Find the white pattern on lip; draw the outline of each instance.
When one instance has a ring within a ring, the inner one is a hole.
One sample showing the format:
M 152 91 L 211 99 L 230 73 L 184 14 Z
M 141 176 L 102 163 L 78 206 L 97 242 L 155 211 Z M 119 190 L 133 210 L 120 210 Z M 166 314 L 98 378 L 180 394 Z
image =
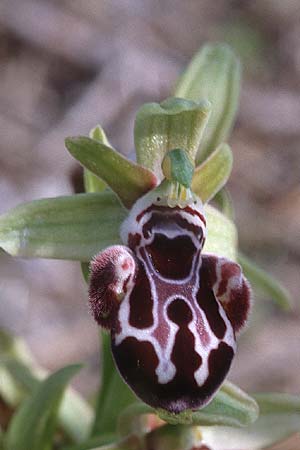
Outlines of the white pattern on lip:
M 194 344 L 193 349 L 201 358 L 200 366 L 194 373 L 194 379 L 199 387 L 203 386 L 209 376 L 209 358 L 211 351 L 217 349 L 221 341 L 227 344 L 235 351 L 235 337 L 230 323 L 220 305 L 218 304 L 219 312 L 226 325 L 226 332 L 223 339 L 219 339 L 214 333 L 209 324 L 204 311 L 199 305 L 196 297 L 200 282 L 199 275 L 201 264 L 200 252 L 203 244 L 203 240 L 199 241 L 192 230 L 182 228 L 174 220 L 172 224 L 172 215 L 182 217 L 187 223 L 201 228 L 205 237 L 205 221 L 202 204 L 189 206 L 195 210 L 195 215 L 191 211 L 179 210 L 168 211 L 168 221 L 161 223 L 155 227 L 155 233 L 151 234 L 145 238 L 142 232 L 143 228 L 152 217 L 153 212 L 159 212 L 158 204 L 150 204 L 140 199 L 134 207 L 122 227 L 122 235 L 127 243 L 129 232 L 140 236 L 139 244 L 134 249 L 135 255 L 143 265 L 149 281 L 153 304 L 152 308 L 153 324 L 149 327 L 140 329 L 129 324 L 130 308 L 130 293 L 129 291 L 120 306 L 118 317 L 121 331 L 114 336 L 116 346 L 120 345 L 127 337 L 135 338 L 139 341 L 151 343 L 158 359 L 158 364 L 155 370 L 159 384 L 166 384 L 175 379 L 178 370 L 171 359 L 172 352 L 174 348 L 176 335 L 180 327 L 169 319 L 166 312 L 168 307 L 174 299 L 180 297 L 190 308 L 193 318 L 187 327 L 194 337 Z M 155 236 L 158 232 L 171 240 L 179 236 L 186 235 L 191 239 L 195 247 L 195 255 L 192 262 L 190 273 L 184 279 L 167 279 L 155 269 L 147 251 L 146 246 L 152 243 Z M 164 336 L 163 341 L 157 339 L 155 332 L 159 333 L 160 327 L 164 327 Z M 204 344 L 201 330 L 205 330 L 207 340 Z M 163 216 L 164 209 L 160 212 Z
M 121 227 L 121 235 L 125 245 L 130 241 L 131 248 L 121 246 L 132 258 L 115 258 L 108 261 L 114 267 L 112 280 L 103 273 L 104 285 L 100 283 L 100 291 L 107 287 L 107 302 L 111 293 L 122 289 L 116 282 L 127 270 L 130 276 L 123 282 L 123 295 L 108 320 L 112 335 L 112 349 L 115 361 L 123 378 L 139 397 L 153 407 L 160 407 L 176 414 L 186 408 L 202 408 L 212 399 L 228 372 L 236 349 L 235 332 L 245 324 L 249 301 L 250 289 L 237 263 L 215 255 L 201 254 L 206 232 L 206 223 L 201 202 L 189 205 L 187 209 L 173 208 L 151 202 L 152 193 L 138 200 Z M 235 309 L 240 307 L 240 300 L 243 304 L 236 321 Z M 229 288 L 230 299 L 226 297 Z

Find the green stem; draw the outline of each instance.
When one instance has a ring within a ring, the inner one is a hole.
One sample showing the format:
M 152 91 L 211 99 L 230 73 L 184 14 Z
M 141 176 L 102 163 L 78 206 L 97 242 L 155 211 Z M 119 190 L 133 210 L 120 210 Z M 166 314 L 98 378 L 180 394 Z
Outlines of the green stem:
M 97 400 L 96 407 L 95 419 L 92 430 L 92 436 L 96 436 L 105 433 L 114 433 L 116 430 L 118 416 L 122 410 L 135 401 L 135 397 L 131 391 L 123 381 L 117 371 L 112 357 L 110 341 L 110 335 L 104 332 L 102 334 L 102 381 Z

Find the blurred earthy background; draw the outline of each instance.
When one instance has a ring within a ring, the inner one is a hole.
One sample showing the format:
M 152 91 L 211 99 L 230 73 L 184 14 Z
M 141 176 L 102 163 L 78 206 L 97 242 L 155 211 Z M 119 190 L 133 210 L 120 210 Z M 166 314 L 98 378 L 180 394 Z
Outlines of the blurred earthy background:
M 133 122 L 136 111 L 145 101 L 159 101 L 169 96 L 175 81 L 195 51 L 206 41 L 224 41 L 230 43 L 242 60 L 244 70 L 239 114 L 230 141 L 234 154 L 234 169 L 228 186 L 234 200 L 241 249 L 270 272 L 290 290 L 294 305 L 292 313 L 285 314 L 278 310 L 269 298 L 257 295 L 251 325 L 241 339 L 231 378 L 247 390 L 277 390 L 300 393 L 300 301 L 300 18 L 300 6 L 297 0 L 232 1 L 218 0 L 111 0 L 0 0 L 0 214 L 20 203 L 41 197 L 67 194 L 81 187 L 81 169 L 64 149 L 64 136 L 87 133 L 98 122 L 104 127 L 113 145 L 127 155 L 133 156 Z M 40 260 L 15 260 L 1 253 L 0 262 L 0 325 L 25 338 L 39 362 L 51 370 L 70 362 L 85 361 L 88 365 L 77 379 L 77 385 L 84 394 L 90 394 L 98 383 L 98 344 L 97 329 L 88 313 L 86 291 L 77 263 Z

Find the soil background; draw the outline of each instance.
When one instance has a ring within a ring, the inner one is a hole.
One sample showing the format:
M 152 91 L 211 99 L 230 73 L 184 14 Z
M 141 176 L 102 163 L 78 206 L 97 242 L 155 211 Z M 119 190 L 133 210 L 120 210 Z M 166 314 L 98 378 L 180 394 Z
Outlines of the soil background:
M 114 0 L 110 1 L 82 0 L 0 0 L 0 214 L 25 201 L 79 192 L 82 188 L 81 169 L 64 148 L 64 138 L 69 135 L 85 134 L 98 123 L 104 127 L 113 145 L 127 156 L 133 157 L 133 122 L 137 110 L 145 101 L 160 101 L 169 96 L 176 79 L 197 49 L 207 41 L 223 41 L 229 43 L 240 57 L 243 64 L 243 79 L 238 117 L 230 141 L 234 155 L 234 168 L 228 186 L 234 202 L 241 249 L 271 273 L 289 289 L 293 302 L 292 313 L 282 313 L 268 298 L 257 293 L 250 326 L 240 340 L 238 354 L 229 378 L 248 391 L 269 391 L 300 392 L 300 272 L 300 6 L 297 0 L 230 1 L 212 0 Z M 76 381 L 76 386 L 86 395 L 90 395 L 98 384 L 99 349 L 97 329 L 88 312 L 86 291 L 78 263 L 59 261 L 14 259 L 2 253 L 0 259 L 0 326 L 25 338 L 39 362 L 51 371 L 74 361 L 86 361 L 86 366 Z M 299 441 L 278 445 L 277 449 L 300 448 Z

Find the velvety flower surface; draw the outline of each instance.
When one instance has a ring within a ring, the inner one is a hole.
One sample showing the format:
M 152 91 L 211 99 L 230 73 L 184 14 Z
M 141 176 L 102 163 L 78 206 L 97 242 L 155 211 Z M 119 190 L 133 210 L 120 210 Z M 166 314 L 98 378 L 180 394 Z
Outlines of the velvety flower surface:
M 202 203 L 198 197 L 192 194 L 171 203 L 169 195 L 172 183 L 165 180 L 158 187 L 139 199 L 133 207 L 121 228 L 121 236 L 124 246 L 112 246 L 96 256 L 91 265 L 91 274 L 89 291 L 91 309 L 98 324 L 111 330 L 112 348 L 115 361 L 122 376 L 138 397 L 151 406 L 176 413 L 189 409 L 199 409 L 210 401 L 228 373 L 236 348 L 236 333 L 245 325 L 250 305 L 250 288 L 237 263 L 211 254 L 201 254 L 206 236 L 206 221 Z

